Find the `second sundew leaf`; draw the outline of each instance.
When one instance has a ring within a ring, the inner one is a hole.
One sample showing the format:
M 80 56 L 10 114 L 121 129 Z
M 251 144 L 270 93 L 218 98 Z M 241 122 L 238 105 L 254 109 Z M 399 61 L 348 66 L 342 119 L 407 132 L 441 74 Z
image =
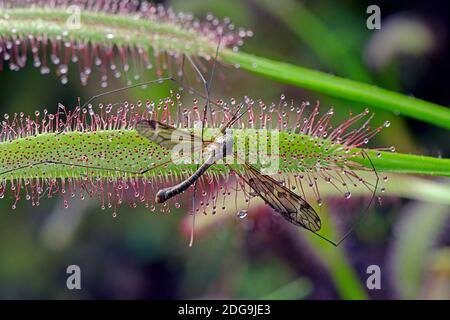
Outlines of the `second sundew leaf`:
M 204 21 L 194 19 L 191 14 L 175 13 L 170 9 L 147 2 L 138 3 L 127 1 L 109 2 L 101 5 L 92 1 L 74 1 L 37 3 L 33 1 L 3 1 L 0 10 L 0 46 L 2 50 L 1 59 L 5 61 L 5 67 L 15 71 L 25 67 L 28 59 L 43 74 L 51 73 L 51 64 L 56 66 L 56 74 L 64 85 L 68 82 L 68 72 L 71 65 L 78 64 L 81 83 L 86 85 L 94 69 L 98 68 L 100 72 L 101 86 L 106 87 L 110 78 L 125 78 L 129 81 L 141 79 L 143 68 L 146 74 L 153 69 L 158 77 L 167 73 L 171 76 L 183 73 L 185 55 L 210 61 L 214 57 L 219 40 L 222 48 L 229 48 L 235 51 L 243 44 L 243 39 L 252 35 L 250 31 L 235 27 L 229 18 L 221 20 L 209 14 Z M 0 71 L 4 68 L 0 63 Z

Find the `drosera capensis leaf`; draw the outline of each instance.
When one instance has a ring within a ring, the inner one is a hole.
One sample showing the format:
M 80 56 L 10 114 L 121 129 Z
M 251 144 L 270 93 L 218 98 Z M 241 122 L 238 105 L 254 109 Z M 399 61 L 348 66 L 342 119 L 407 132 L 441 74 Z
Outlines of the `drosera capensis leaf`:
M 51 72 L 51 65 L 56 65 L 56 73 L 64 84 L 68 82 L 68 73 L 70 65 L 75 63 L 79 64 L 81 84 L 86 85 L 94 67 L 101 71 L 101 86 L 106 87 L 110 77 L 138 80 L 143 75 L 153 69 L 158 77 L 168 72 L 182 74 L 185 55 L 209 61 L 213 58 L 219 40 L 222 47 L 237 51 L 245 38 L 252 35 L 251 31 L 235 27 L 229 18 L 221 20 L 210 14 L 203 20 L 194 19 L 192 15 L 184 13 L 175 13 L 171 10 L 145 1 L 141 4 L 133 1 L 109 1 L 105 2 L 83 1 L 17 1 L 1 1 L 0 6 L 0 69 L 5 68 L 17 71 L 26 66 L 28 50 L 32 52 L 32 63 L 43 75 Z
M 90 104 L 85 108 L 77 107 L 73 113 L 60 104 L 59 112 L 55 115 L 37 111 L 32 117 L 21 114 L 6 115 L 2 125 L 0 149 L 0 157 L 2 181 L 1 195 L 11 188 L 16 203 L 24 191 L 28 200 L 39 199 L 46 193 L 50 196 L 80 193 L 84 196 L 100 197 L 104 206 L 117 205 L 130 200 L 132 205 L 142 202 L 153 207 L 154 190 L 188 177 L 196 169 L 197 163 L 174 163 L 170 151 L 139 135 L 134 128 L 140 119 L 154 119 L 184 130 L 192 130 L 201 117 L 197 98 L 192 106 L 185 106 L 178 94 L 156 102 L 150 101 L 106 106 L 100 105 L 97 112 Z M 312 105 L 306 102 L 296 104 L 282 95 L 278 104 L 268 104 L 248 98 L 239 105 L 233 98 L 228 102 L 220 100 L 215 103 L 221 108 L 216 110 L 205 131 L 205 139 L 216 136 L 220 127 L 229 120 L 229 114 L 243 105 L 247 112 L 244 117 L 240 118 L 233 129 L 235 148 L 239 154 L 240 142 L 250 160 L 255 145 L 269 153 L 267 160 L 264 154 L 258 154 L 253 163 L 258 168 L 274 170 L 273 164 L 278 163 L 273 173 L 282 181 L 284 174 L 296 174 L 298 193 L 305 188 L 313 188 L 318 204 L 322 201 L 316 181 L 320 179 L 332 184 L 346 197 L 350 197 L 350 186 L 361 185 L 370 189 L 374 186 L 356 174 L 355 170 L 372 170 L 351 159 L 362 156 L 359 148 L 364 147 L 372 137 L 387 125 L 371 128 L 369 124 L 371 117 L 368 110 L 356 115 L 350 115 L 347 121 L 332 127 L 333 108 L 322 114 L 319 110 L 319 103 Z M 216 192 L 230 192 L 234 187 L 227 184 L 235 170 L 241 171 L 243 166 L 241 162 L 231 162 L 214 164 L 204 176 L 200 185 L 201 193 L 213 199 Z M 142 170 L 150 169 L 147 173 L 141 174 Z M 380 148 L 376 152 L 392 148 Z

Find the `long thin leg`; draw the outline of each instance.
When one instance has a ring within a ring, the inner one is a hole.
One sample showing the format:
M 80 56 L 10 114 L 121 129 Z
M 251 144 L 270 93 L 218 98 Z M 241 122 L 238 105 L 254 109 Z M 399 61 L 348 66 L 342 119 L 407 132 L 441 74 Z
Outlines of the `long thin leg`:
M 195 71 L 199 76 L 204 85 L 206 99 L 205 100 L 205 105 L 203 115 L 201 133 L 202 144 L 203 143 L 204 137 L 204 130 L 207 114 L 209 108 L 210 98 L 210 93 L 208 83 L 198 68 L 189 55 L 185 55 Z M 195 197 L 197 189 L 197 181 L 195 181 L 193 186 L 194 188 L 193 204 L 192 211 L 192 220 L 191 237 L 190 241 L 189 246 L 192 247 L 194 239 L 195 219 L 196 212 L 195 211 Z M 210 81 L 212 81 L 213 76 L 221 41 L 220 37 L 216 51 L 216 55 L 214 61 L 213 67 L 211 72 Z M 212 112 L 211 114 L 211 121 L 212 119 Z M 199 167 L 197 164 L 197 171 Z
M 129 174 L 136 175 L 142 175 L 148 172 L 157 168 L 165 165 L 173 161 L 172 160 L 168 160 L 143 170 L 137 171 L 128 170 L 115 168 L 108 168 L 97 166 L 93 166 L 80 164 L 76 164 L 62 161 L 48 160 L 44 160 L 30 164 L 21 166 L 1 172 L 0 171 L 0 176 L 20 170 L 36 166 L 45 164 L 50 165 L 61 165 L 89 169 L 116 172 Z
M 222 35 L 220 35 L 217 47 L 216 49 L 215 56 L 209 79 L 209 85 L 208 89 L 210 93 L 211 92 L 212 84 L 213 86 L 213 81 L 215 73 L 216 65 L 218 56 L 221 43 L 222 39 Z
M 192 214 L 192 221 L 190 237 L 189 247 L 192 247 L 194 242 L 195 226 L 195 220 L 196 214 L 195 210 L 196 200 L 196 194 L 195 189 L 197 182 L 197 180 L 194 184 L 194 190 L 192 204 L 192 209 L 193 207 Z
M 186 57 L 193 67 L 196 72 L 200 77 L 201 81 L 203 82 L 206 96 L 202 122 L 201 135 L 202 142 L 203 144 L 204 130 L 206 116 L 210 98 L 209 95 L 209 91 L 207 82 L 198 68 L 192 60 L 189 55 L 186 55 Z M 189 247 L 193 246 L 194 235 L 195 221 L 195 214 L 196 216 L 195 207 L 195 197 L 197 189 L 197 181 L 195 181 L 193 186 L 194 190 L 193 196 L 192 217 L 191 238 L 190 237 Z M 199 167 L 199 165 L 198 164 L 197 167 L 197 171 Z
M 363 158 L 367 158 L 374 172 L 376 179 L 374 186 L 374 189 L 370 200 L 366 208 L 360 215 L 351 225 L 350 229 L 346 232 L 342 238 L 337 242 L 337 246 L 339 245 L 352 233 L 355 226 L 363 217 L 367 211 L 368 211 L 375 199 L 378 186 L 379 182 L 379 176 L 377 171 L 372 161 L 365 150 L 361 149 L 361 153 L 363 157 Z

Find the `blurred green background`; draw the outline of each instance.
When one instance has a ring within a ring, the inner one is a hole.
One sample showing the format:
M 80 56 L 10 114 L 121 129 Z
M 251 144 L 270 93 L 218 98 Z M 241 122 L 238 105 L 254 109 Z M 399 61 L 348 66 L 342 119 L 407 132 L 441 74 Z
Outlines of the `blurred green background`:
M 166 214 L 153 213 L 141 208 L 129 210 L 124 207 L 116 219 L 109 212 L 101 211 L 98 201 L 72 199 L 69 209 L 63 210 L 62 199 L 44 199 L 38 208 L 23 200 L 14 211 L 10 199 L 0 200 L 0 298 L 75 298 L 151 299 L 172 298 L 303 299 L 349 299 L 450 298 L 450 271 L 449 202 L 419 196 L 427 191 L 412 182 L 402 198 L 388 192 L 405 183 L 404 177 L 393 176 L 384 184 L 387 189 L 381 205 L 375 205 L 357 225 L 354 233 L 340 248 L 333 248 L 290 225 L 274 222 L 268 208 L 256 208 L 244 219 L 217 216 L 205 218 L 193 248 L 188 248 L 188 237 L 183 226 L 188 221 L 182 209 Z M 366 9 L 373 1 L 311 1 L 229 0 L 225 1 L 175 0 L 164 2 L 176 10 L 191 12 L 199 18 L 210 12 L 219 17 L 230 16 L 235 24 L 253 30 L 255 36 L 247 41 L 242 50 L 248 52 L 366 82 L 448 106 L 450 101 L 450 67 L 449 52 L 450 4 L 436 1 L 377 1 L 382 17 L 382 30 L 376 31 L 366 29 Z M 3 71 L 0 75 L 1 113 L 32 112 L 46 108 L 54 112 L 59 102 L 71 108 L 77 105 L 77 96 L 84 100 L 102 91 L 98 81 L 90 81 L 87 87 L 80 86 L 76 67 L 71 68 L 68 84 L 63 85 L 53 73 L 44 77 L 30 64 L 21 72 Z M 342 118 L 365 107 L 254 76 L 244 71 L 220 67 L 226 78 L 217 77 L 212 85 L 214 98 L 234 96 L 239 101 L 244 95 L 277 102 L 281 93 L 297 101 L 319 99 L 324 107 L 334 106 Z M 377 125 L 388 119 L 392 124 L 371 142 L 373 146 L 395 146 L 398 152 L 450 157 L 449 134 L 446 130 L 379 111 L 374 119 Z M 108 103 L 122 99 L 153 99 L 166 96 L 170 85 L 155 88 L 130 90 L 121 96 L 109 96 L 100 102 Z M 66 267 L 73 264 L 79 265 L 82 272 L 82 291 L 66 289 Z M 381 290 L 367 290 L 367 268 L 370 264 L 381 267 Z M 348 206 L 331 201 L 323 210 L 333 211 L 335 217 L 347 214 Z M 448 186 L 448 179 L 434 179 L 438 184 Z M 110 89 L 124 86 L 123 82 L 110 83 Z M 365 207 L 355 200 L 359 209 Z

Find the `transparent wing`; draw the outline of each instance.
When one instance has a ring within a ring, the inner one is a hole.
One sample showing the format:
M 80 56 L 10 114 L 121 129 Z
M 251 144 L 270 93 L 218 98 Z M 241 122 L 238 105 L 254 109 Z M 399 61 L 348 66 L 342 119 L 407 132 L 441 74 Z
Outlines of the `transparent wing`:
M 245 162 L 244 166 L 246 170 L 245 174 L 239 173 L 239 175 L 264 201 L 277 212 L 281 214 L 285 219 L 294 224 L 315 232 L 319 231 L 321 227 L 321 222 L 319 217 L 315 211 L 303 198 L 291 191 L 269 176 L 263 175 L 254 167 L 247 162 Z
M 139 134 L 144 137 L 169 150 L 173 149 L 175 146 L 179 146 L 183 144 L 189 144 L 190 148 L 185 148 L 185 150 L 192 150 L 194 152 L 200 151 L 208 144 L 212 141 L 202 141 L 201 137 L 187 131 L 177 129 L 168 125 L 155 120 L 140 120 L 136 125 L 136 129 Z

